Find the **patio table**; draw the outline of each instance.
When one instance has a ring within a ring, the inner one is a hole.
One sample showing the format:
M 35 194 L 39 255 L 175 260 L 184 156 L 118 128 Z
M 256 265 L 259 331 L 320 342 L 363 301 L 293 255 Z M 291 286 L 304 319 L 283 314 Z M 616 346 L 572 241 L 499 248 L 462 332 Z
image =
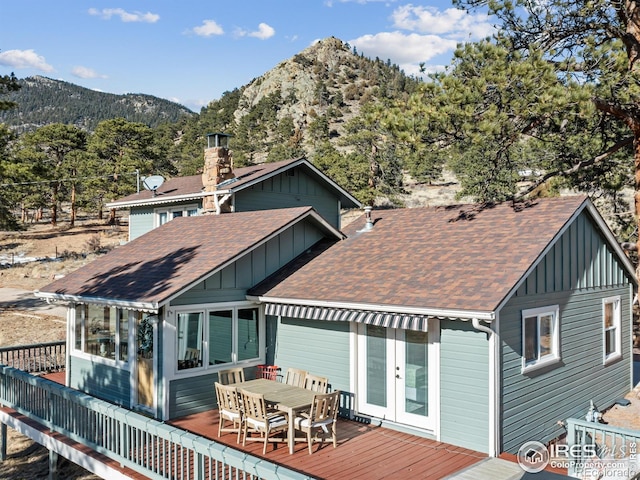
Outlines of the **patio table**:
M 315 392 L 302 388 L 271 380 L 263 378 L 232 384 L 239 389 L 243 389 L 252 393 L 263 394 L 266 402 L 278 410 L 288 415 L 288 445 L 290 454 L 294 453 L 294 444 L 295 434 L 294 421 L 297 412 L 308 410 L 312 405 L 313 399 Z

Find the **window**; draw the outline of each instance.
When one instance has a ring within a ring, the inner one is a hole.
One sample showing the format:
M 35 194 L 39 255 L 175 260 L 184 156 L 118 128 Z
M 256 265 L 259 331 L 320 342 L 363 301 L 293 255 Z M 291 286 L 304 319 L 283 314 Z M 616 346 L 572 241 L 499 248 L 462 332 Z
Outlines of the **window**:
M 202 367 L 206 369 L 222 365 L 235 364 L 259 359 L 261 355 L 261 331 L 265 331 L 261 322 L 258 308 L 231 307 L 222 309 L 208 309 L 204 311 L 194 312 L 182 311 L 177 313 L 177 369 L 182 370 Z
M 612 298 L 607 298 L 603 300 L 603 332 L 604 354 L 604 364 L 621 357 L 621 322 L 620 297 L 614 297 Z
M 198 209 L 197 205 L 188 205 L 184 206 L 178 206 L 168 209 L 156 210 L 156 220 L 157 226 L 160 226 L 175 218 L 179 217 L 188 216 L 194 216 L 198 215 Z
M 558 306 L 552 306 L 522 311 L 522 370 L 523 372 L 535 369 L 556 362 L 560 359 L 559 344 L 559 328 L 558 324 L 559 310 Z
M 128 348 L 128 310 L 94 305 L 77 305 L 75 311 L 75 349 L 87 354 L 127 363 Z

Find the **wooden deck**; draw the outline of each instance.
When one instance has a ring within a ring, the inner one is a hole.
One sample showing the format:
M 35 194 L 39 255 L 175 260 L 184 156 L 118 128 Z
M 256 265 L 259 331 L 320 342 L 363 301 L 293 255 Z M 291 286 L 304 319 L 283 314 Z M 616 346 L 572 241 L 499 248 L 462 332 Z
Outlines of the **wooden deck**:
M 338 425 L 338 447 L 334 449 L 331 443 L 321 445 L 315 444 L 313 454 L 309 455 L 306 442 L 296 443 L 294 454 L 289 454 L 286 444 L 269 443 L 266 455 L 262 455 L 262 442 L 249 443 L 244 447 L 236 443 L 236 433 L 224 433 L 219 439 L 217 435 L 218 421 L 217 409 L 166 422 L 169 424 L 249 453 L 253 455 L 298 471 L 319 479 L 360 479 L 364 480 L 417 478 L 424 479 L 440 479 L 487 458 L 485 454 L 381 427 L 340 419 Z
M 314 453 L 309 455 L 306 442 L 296 443 L 294 454 L 289 454 L 286 443 L 270 443 L 266 455 L 262 456 L 262 442 L 249 442 L 246 447 L 236 443 L 236 433 L 225 433 L 217 438 L 218 420 L 218 411 L 213 409 L 202 413 L 196 414 L 165 422 L 168 424 L 248 453 L 252 455 L 319 479 L 360 479 L 364 480 L 417 478 L 424 479 L 441 479 L 486 459 L 487 455 L 475 451 L 366 423 L 340 419 L 338 423 L 338 447 L 334 449 L 331 443 L 314 445 Z M 64 373 L 43 375 L 51 380 L 64 384 Z

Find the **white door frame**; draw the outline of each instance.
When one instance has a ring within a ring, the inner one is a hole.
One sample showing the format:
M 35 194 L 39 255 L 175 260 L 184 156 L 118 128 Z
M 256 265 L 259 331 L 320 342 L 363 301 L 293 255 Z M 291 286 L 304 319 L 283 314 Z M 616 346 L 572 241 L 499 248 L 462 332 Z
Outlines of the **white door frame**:
M 439 388 L 440 384 L 439 373 L 439 321 L 431 318 L 428 323 L 428 348 L 427 352 L 428 374 L 428 416 L 416 415 L 404 411 L 405 399 L 405 374 L 404 370 L 405 358 L 405 331 L 388 328 L 385 329 L 386 334 L 384 339 L 380 338 L 378 346 L 386 351 L 386 374 L 384 380 L 386 384 L 386 406 L 367 403 L 366 352 L 366 324 L 360 324 L 356 327 L 355 356 L 355 364 L 356 408 L 358 412 L 394 422 L 404 424 L 431 431 L 439 437 Z

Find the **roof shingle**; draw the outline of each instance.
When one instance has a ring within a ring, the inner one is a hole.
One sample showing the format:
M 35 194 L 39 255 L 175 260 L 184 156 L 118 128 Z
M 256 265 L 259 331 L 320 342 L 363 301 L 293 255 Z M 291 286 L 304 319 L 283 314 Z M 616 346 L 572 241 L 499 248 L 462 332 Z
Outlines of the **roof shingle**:
M 363 218 L 353 221 L 345 231 L 349 238 L 332 246 L 288 276 L 272 277 L 248 292 L 275 301 L 295 300 L 317 304 L 321 303 L 375 305 L 381 308 L 395 306 L 450 310 L 493 311 L 539 257 L 562 228 L 586 201 L 584 196 L 542 199 L 520 204 L 502 204 L 494 206 L 460 205 L 441 207 L 373 211 L 374 228 L 366 232 L 357 232 L 366 224 Z
M 39 293 L 115 300 L 125 302 L 162 303 L 186 287 L 201 279 L 261 243 L 279 230 L 313 213 L 311 206 L 294 208 L 177 218 L 122 246 L 102 257 L 41 289 Z

